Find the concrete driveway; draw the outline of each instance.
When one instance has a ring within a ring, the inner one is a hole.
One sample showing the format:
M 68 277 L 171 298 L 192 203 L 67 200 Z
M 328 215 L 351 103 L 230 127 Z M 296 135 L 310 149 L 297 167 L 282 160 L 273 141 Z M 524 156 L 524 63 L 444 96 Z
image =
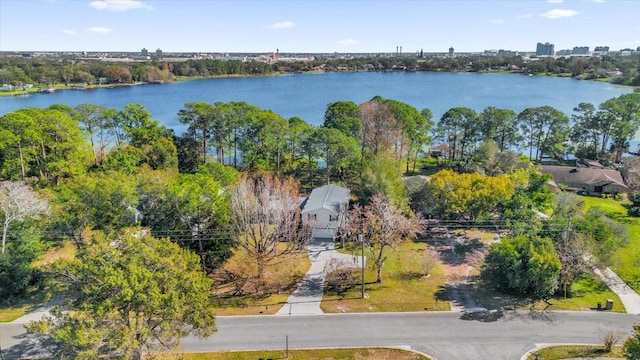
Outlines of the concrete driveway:
M 311 242 L 308 248 L 308 255 L 312 264 L 309 270 L 296 290 L 291 294 L 286 303 L 277 313 L 277 315 L 321 315 L 323 312 L 320 307 L 324 291 L 324 282 L 327 270 L 341 268 L 353 268 L 361 266 L 361 256 L 354 257 L 348 254 L 343 254 L 336 251 L 333 239 L 323 238 L 314 238 Z

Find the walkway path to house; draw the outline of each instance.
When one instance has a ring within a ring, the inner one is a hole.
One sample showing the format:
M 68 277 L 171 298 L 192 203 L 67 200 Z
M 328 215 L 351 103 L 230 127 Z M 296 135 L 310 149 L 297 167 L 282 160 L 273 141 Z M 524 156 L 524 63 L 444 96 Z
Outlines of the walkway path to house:
M 607 268 L 602 271 L 598 269 L 594 269 L 594 271 L 613 292 L 618 296 L 625 307 L 627 313 L 636 314 L 640 314 L 640 295 L 630 287 L 616 274 L 611 269 Z
M 308 250 L 308 255 L 312 264 L 309 270 L 296 290 L 291 294 L 286 303 L 275 315 L 318 315 L 323 314 L 320 305 L 324 291 L 324 281 L 327 269 L 349 268 L 360 267 L 361 263 L 361 259 L 359 256 L 355 258 L 351 255 L 339 253 L 335 250 L 333 239 L 318 238 L 314 238 L 310 244 Z

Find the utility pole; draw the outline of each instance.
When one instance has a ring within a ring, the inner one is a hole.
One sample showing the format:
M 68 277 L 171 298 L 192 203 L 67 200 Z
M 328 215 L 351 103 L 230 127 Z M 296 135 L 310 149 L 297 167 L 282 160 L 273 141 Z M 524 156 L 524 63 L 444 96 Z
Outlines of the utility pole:
M 361 233 L 358 237 L 358 238 L 361 243 L 362 248 L 361 249 L 361 298 L 364 299 L 365 295 L 365 256 L 364 258 L 365 244 L 364 239 L 362 234 Z

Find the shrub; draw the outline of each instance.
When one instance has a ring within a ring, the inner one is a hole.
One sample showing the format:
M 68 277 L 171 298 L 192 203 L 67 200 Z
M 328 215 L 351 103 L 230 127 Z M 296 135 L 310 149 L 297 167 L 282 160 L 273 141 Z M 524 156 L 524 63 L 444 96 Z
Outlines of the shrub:
M 614 345 L 616 345 L 621 338 L 623 334 L 623 333 L 619 331 L 609 330 L 601 334 L 601 337 L 603 342 L 604 350 L 607 352 L 611 352 L 612 349 Z
M 634 326 L 634 332 L 625 342 L 623 346 L 624 354 L 627 359 L 640 359 L 640 323 L 636 323 Z
M 633 203 L 628 207 L 627 211 L 629 216 L 640 217 L 640 192 L 633 192 L 635 193 L 631 194 L 629 200 Z
M 337 260 L 333 259 L 327 266 L 325 272 L 326 270 L 325 282 L 327 290 L 333 292 L 340 294 L 344 293 L 347 290 L 354 285 L 354 277 L 352 268 L 346 268 Z
M 43 277 L 41 271 L 32 266 L 32 262 L 38 258 L 42 253 L 42 244 L 38 241 L 29 241 L 25 240 L 25 242 L 9 243 L 5 253 L 0 258 L 0 298 L 2 302 L 9 303 L 15 299 L 20 298 L 25 296 L 30 286 L 37 285 Z

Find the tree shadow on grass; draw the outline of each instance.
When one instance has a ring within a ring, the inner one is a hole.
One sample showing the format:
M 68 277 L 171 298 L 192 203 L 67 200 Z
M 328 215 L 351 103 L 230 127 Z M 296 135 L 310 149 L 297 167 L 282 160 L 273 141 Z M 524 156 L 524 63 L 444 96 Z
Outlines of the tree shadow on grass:
M 457 255 L 462 256 L 466 255 L 468 253 L 479 250 L 483 249 L 485 246 L 479 239 L 475 238 L 471 239 L 469 239 L 457 245 L 456 244 L 455 252 Z
M 422 272 L 416 271 L 401 271 L 395 275 L 395 278 L 402 281 L 409 281 L 423 278 L 425 276 Z

